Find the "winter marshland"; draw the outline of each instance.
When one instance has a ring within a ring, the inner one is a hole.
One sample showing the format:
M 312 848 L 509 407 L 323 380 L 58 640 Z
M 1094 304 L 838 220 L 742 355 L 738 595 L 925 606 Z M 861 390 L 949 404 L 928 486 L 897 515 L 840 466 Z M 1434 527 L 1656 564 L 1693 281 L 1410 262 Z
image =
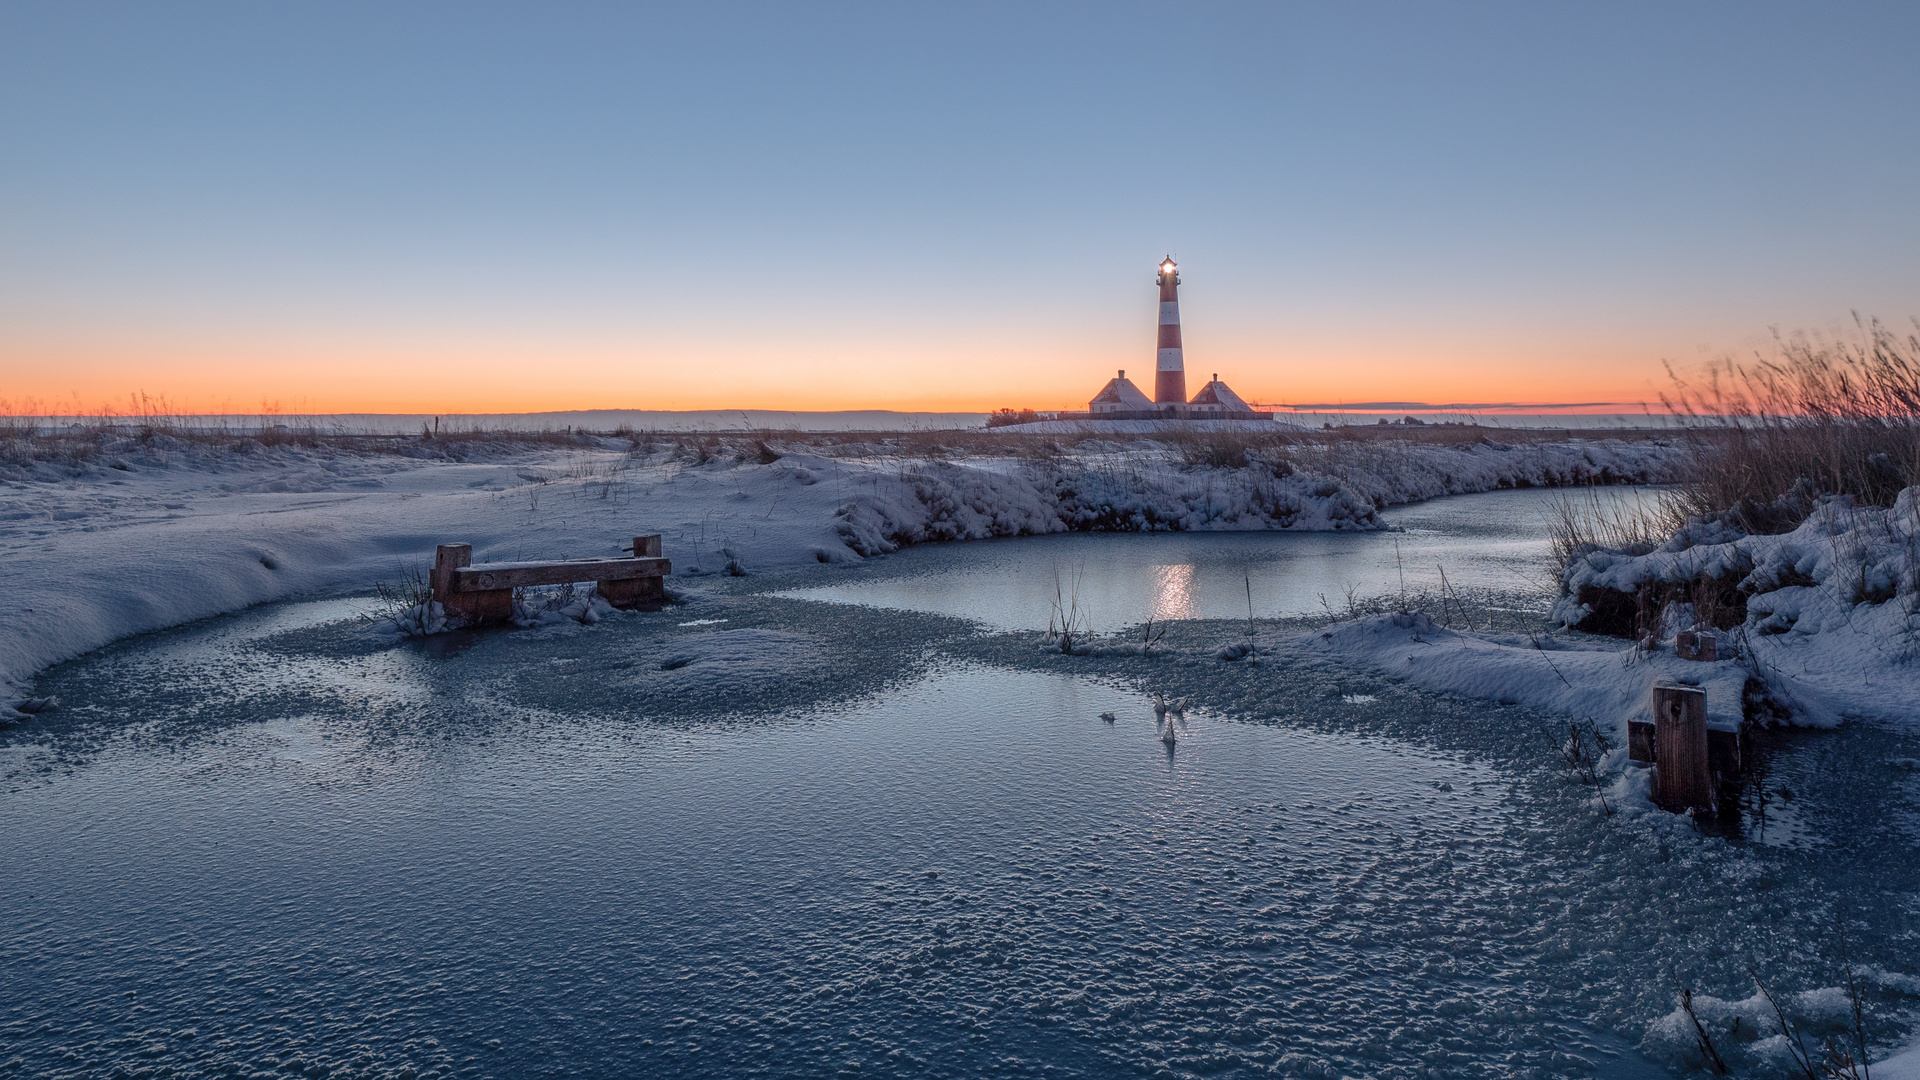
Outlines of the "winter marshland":
M 1 883 L 14 924 L 0 944 L 2 1065 L 25 1075 L 682 1075 L 1679 1076 L 1716 1068 L 1765 1077 L 1900 1049 L 1920 1021 L 1920 951 L 1908 929 L 1920 819 L 1920 734 L 1912 726 L 1916 488 L 1812 480 L 1730 514 L 1686 511 L 1704 492 L 1701 453 L 1807 435 L 1801 428 L 1715 424 L 1615 435 L 1507 432 L 818 435 L 483 434 L 414 439 L 126 427 L 8 431 L 0 509 L 13 587 L 0 655 L 13 706 L 0 733 Z M 672 604 L 618 612 L 581 587 L 525 591 L 504 629 L 460 629 L 421 594 L 436 542 L 472 541 L 478 560 L 609 556 L 638 531 L 663 533 Z M 1658 811 L 1625 737 L 1661 678 L 1702 685 L 1716 723 L 1756 715 L 1744 778 L 1711 819 Z M 1723 660 L 1679 660 L 1674 633 L 1717 634 Z M 1912 463 L 1866 455 L 1865 479 Z

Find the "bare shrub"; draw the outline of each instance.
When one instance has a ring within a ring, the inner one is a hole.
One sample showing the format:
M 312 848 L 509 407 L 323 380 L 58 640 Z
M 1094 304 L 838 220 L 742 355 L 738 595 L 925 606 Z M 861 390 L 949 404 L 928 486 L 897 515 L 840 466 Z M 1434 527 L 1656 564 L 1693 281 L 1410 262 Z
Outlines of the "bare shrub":
M 1078 603 L 1078 595 L 1082 572 L 1076 570 L 1070 582 L 1064 580 L 1057 566 L 1054 571 L 1054 586 L 1050 619 L 1046 640 L 1050 643 L 1057 643 L 1058 651 L 1065 655 L 1072 655 L 1076 643 L 1083 643 L 1094 636 L 1090 613 Z
M 1603 789 L 1601 771 L 1612 748 L 1611 743 L 1592 720 L 1569 723 L 1569 739 L 1559 746 L 1562 759 L 1569 771 L 1581 782 L 1595 790 L 1605 814 L 1610 817 L 1613 812 Z
M 418 566 L 409 566 L 399 570 L 397 580 L 390 582 L 380 582 L 375 585 L 374 606 L 364 613 L 369 620 L 397 619 L 407 612 L 433 601 L 432 590 L 426 571 Z

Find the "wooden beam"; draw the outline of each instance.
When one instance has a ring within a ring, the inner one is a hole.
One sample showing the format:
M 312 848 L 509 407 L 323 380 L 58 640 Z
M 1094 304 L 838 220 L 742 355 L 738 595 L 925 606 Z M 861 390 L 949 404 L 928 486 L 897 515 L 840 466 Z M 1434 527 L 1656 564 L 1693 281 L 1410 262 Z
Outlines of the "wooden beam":
M 452 587 L 455 592 L 486 591 L 545 585 L 554 585 L 590 581 L 614 581 L 665 576 L 670 570 L 670 562 L 662 557 L 562 561 L 491 563 L 458 567 L 452 574 Z
M 615 608 L 630 609 L 658 610 L 665 602 L 664 578 L 659 575 L 621 580 L 605 580 L 597 582 L 596 589 L 599 596 Z

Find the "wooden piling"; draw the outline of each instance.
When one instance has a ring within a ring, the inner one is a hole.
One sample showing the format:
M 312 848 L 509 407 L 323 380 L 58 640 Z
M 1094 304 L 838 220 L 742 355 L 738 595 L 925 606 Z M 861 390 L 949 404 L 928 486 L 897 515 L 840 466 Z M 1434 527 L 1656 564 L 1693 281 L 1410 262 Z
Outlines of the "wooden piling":
M 664 576 L 650 576 L 621 580 L 602 580 L 596 583 L 597 593 L 615 608 L 656 610 L 665 604 Z M 662 534 L 647 534 L 633 537 L 630 551 L 633 558 L 660 558 L 662 553 Z
M 1743 770 L 1742 732 L 1709 728 L 1707 733 L 1709 769 L 1716 784 L 1729 784 L 1738 780 Z
M 471 543 L 453 543 L 438 545 L 430 582 L 433 599 L 445 606 L 451 601 L 453 590 L 453 570 L 471 564 L 472 547 Z
M 1670 812 L 1704 811 L 1710 813 L 1717 812 L 1716 794 L 1710 764 L 1705 692 L 1697 687 L 1656 684 L 1652 689 L 1652 709 L 1655 720 L 1655 769 L 1654 802 Z
M 1643 764 L 1654 764 L 1656 760 L 1655 726 L 1652 722 L 1630 721 L 1628 725 L 1629 760 Z
M 472 546 L 468 543 L 440 544 L 436 550 L 436 559 L 432 577 L 433 595 L 449 618 L 456 618 L 470 625 L 503 621 L 511 617 L 512 589 L 480 591 L 463 590 L 457 587 L 456 571 L 471 565 Z

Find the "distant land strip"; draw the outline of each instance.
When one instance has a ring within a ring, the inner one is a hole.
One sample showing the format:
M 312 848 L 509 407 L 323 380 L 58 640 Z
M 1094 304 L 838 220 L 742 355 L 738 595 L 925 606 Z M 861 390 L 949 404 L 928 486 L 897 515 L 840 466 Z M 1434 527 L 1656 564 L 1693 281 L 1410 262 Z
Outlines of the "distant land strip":
M 1388 401 L 1313 403 L 1253 403 L 1256 407 L 1283 409 L 1299 412 L 1370 412 L 1401 411 L 1405 412 L 1554 411 L 1591 408 L 1645 407 L 1646 402 L 1615 402 L 1531 403 L 1498 402 L 1492 403 L 1439 403 Z

